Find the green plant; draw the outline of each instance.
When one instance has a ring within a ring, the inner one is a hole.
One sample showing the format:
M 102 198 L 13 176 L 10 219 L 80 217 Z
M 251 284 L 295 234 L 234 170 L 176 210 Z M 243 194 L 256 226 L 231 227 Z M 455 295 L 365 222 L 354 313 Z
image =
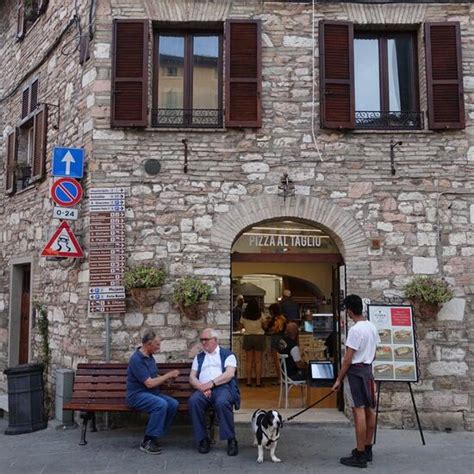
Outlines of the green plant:
M 35 303 L 34 306 L 37 312 L 37 325 L 41 340 L 40 344 L 40 361 L 44 364 L 45 368 L 45 372 L 48 372 L 49 366 L 51 359 L 51 353 L 49 343 L 49 321 L 47 316 L 47 310 L 45 306 L 39 303 Z
M 128 270 L 124 274 L 123 280 L 125 288 L 127 291 L 134 288 L 155 288 L 163 285 L 166 275 L 165 270 L 156 267 L 148 266 L 140 266 Z
M 188 306 L 207 301 L 212 293 L 212 289 L 211 286 L 194 277 L 188 276 L 178 280 L 175 284 L 172 297 L 174 302 L 179 305 Z
M 404 287 L 405 297 L 413 301 L 417 301 L 436 306 L 438 306 L 450 300 L 454 297 L 454 292 L 452 288 L 445 279 L 428 276 L 416 276 Z

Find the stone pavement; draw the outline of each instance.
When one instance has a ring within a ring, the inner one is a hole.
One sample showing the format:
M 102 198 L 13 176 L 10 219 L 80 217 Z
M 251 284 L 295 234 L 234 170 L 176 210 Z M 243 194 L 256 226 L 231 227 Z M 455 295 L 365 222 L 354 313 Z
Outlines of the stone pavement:
M 257 450 L 252 445 L 252 436 L 248 424 L 238 423 L 237 430 L 240 452 L 237 457 L 228 457 L 225 449 L 226 445 L 220 442 L 206 455 L 199 454 L 194 447 L 189 426 L 175 426 L 164 443 L 163 454 L 156 456 L 148 455 L 137 450 L 144 429 L 138 427 L 88 433 L 88 446 L 78 447 L 80 429 L 59 430 L 51 423 L 49 429 L 24 435 L 6 436 L 2 433 L 8 425 L 6 419 L 0 419 L 0 474 L 21 473 L 144 473 L 159 472 L 182 473 L 218 473 L 222 474 L 263 472 L 272 473 L 328 473 L 348 473 L 361 471 L 339 465 L 339 457 L 347 454 L 354 445 L 353 427 L 327 424 L 307 425 L 287 423 L 282 431 L 282 440 L 277 447 L 277 454 L 283 461 L 278 465 L 268 460 L 268 451 L 262 466 L 256 463 Z M 474 433 L 466 432 L 443 433 L 437 432 L 425 432 L 426 446 L 422 446 L 418 430 L 408 431 L 383 429 L 378 431 L 378 441 L 374 451 L 374 460 L 364 472 L 389 473 L 470 473 L 474 472 Z

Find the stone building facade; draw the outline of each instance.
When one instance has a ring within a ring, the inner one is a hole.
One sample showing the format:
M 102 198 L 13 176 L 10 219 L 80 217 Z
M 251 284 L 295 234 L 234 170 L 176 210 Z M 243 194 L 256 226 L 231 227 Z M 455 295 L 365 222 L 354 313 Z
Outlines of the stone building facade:
M 336 241 L 346 267 L 347 291 L 378 301 L 401 301 L 403 285 L 418 273 L 445 276 L 457 293 L 433 321 L 417 323 L 421 381 L 413 387 L 424 427 L 473 429 L 473 287 L 474 208 L 472 171 L 474 156 L 474 6 L 468 2 L 307 2 L 247 0 L 111 0 L 74 3 L 49 0 L 43 12 L 27 24 L 23 38 L 17 39 L 17 1 L 9 0 L 0 5 L 0 118 L 2 161 L 6 165 L 10 137 L 16 126 L 21 131 L 23 91 L 38 79 L 37 103 L 47 109 L 44 146 L 39 133 L 33 153 L 40 168 L 37 180 L 0 198 L 0 370 L 17 361 L 12 314 L 21 296 L 15 288 L 15 265 L 31 265 L 31 300 L 47 307 L 53 369 L 105 358 L 105 315 L 88 312 L 89 261 L 88 257 L 90 220 L 87 196 L 91 187 L 126 187 L 126 264 L 153 263 L 162 264 L 169 272 L 162 299 L 149 310 L 141 311 L 128 301 L 126 314 L 111 316 L 111 361 L 125 361 L 144 327 L 153 327 L 162 335 L 161 360 L 186 360 L 201 327 L 218 327 L 224 340 L 230 341 L 231 245 L 244 230 L 262 222 L 290 218 L 322 227 Z M 329 127 L 324 122 L 321 95 L 321 21 L 351 23 L 360 31 L 411 31 L 415 39 L 416 77 L 419 111 L 426 113 L 430 107 L 426 66 L 425 25 L 430 22 L 455 22 L 459 25 L 465 126 L 433 130 L 428 119 L 412 129 Z M 218 126 L 211 128 L 159 127 L 153 126 L 154 53 L 152 32 L 165 28 L 202 28 L 207 24 L 224 33 L 226 20 L 261 20 L 261 126 Z M 85 259 L 53 261 L 39 256 L 42 249 L 59 222 L 52 219 L 50 159 L 53 146 L 85 147 L 86 172 L 82 182 L 86 194 L 73 227 L 85 251 Z M 149 30 L 146 42 L 148 69 L 145 126 L 113 126 L 112 88 L 116 92 L 114 20 L 146 20 Z M 198 275 L 211 284 L 214 290 L 206 320 L 195 322 L 184 319 L 169 298 L 174 280 L 185 275 Z M 410 396 L 403 384 L 388 386 L 381 396 L 383 423 L 398 427 L 415 425 Z M 295 185 L 295 195 L 285 200 L 277 194 L 282 174 L 287 173 Z M 37 358 L 40 338 L 32 315 L 29 360 Z M 146 172 L 143 164 L 151 158 L 159 161 L 162 170 L 154 176 Z M 395 175 L 391 171 L 391 141 L 403 143 L 394 149 Z M 8 168 L 3 169 L 0 186 L 8 190 Z M 182 141 L 186 139 L 188 167 L 184 173 L 185 148 Z M 5 377 L 0 374 L 0 389 L 6 389 Z M 54 387 L 54 370 L 49 379 Z

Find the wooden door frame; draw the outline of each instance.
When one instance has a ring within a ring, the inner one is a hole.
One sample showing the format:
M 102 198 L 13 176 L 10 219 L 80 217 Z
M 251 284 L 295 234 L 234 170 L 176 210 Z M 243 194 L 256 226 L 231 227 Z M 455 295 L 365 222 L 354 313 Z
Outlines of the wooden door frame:
M 10 286 L 8 336 L 8 366 L 16 366 L 19 362 L 20 340 L 21 302 L 23 276 L 23 266 L 30 265 L 30 302 L 29 329 L 28 360 L 31 361 L 32 353 L 32 346 L 31 342 L 32 328 L 33 281 L 34 257 L 29 256 L 27 257 L 18 257 L 10 259 L 9 265 L 10 271 Z

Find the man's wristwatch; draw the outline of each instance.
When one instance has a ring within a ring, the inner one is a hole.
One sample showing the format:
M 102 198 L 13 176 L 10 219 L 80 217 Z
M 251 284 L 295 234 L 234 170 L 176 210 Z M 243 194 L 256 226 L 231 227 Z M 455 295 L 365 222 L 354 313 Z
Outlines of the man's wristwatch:
M 216 384 L 214 380 L 212 380 L 212 388 L 215 388 L 216 386 Z

